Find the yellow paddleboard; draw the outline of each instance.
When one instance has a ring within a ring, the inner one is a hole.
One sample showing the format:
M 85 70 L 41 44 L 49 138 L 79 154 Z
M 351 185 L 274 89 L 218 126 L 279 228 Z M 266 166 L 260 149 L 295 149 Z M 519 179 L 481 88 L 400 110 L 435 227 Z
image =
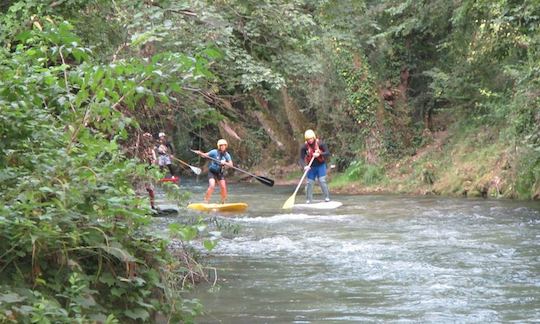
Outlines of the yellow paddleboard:
M 223 204 L 209 203 L 192 203 L 187 206 L 187 208 L 202 211 L 212 211 L 235 212 L 240 212 L 245 210 L 249 206 L 245 203 L 227 203 Z

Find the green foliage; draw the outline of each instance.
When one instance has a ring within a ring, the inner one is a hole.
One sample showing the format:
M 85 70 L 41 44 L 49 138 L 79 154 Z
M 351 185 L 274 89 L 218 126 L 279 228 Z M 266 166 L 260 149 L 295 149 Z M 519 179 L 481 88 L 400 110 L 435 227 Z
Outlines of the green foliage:
M 72 26 L 66 22 L 56 24 L 51 20 L 18 36 L 18 44 L 13 52 L 3 57 L 0 66 L 0 138 L 0 192 L 0 280 L 2 287 L 0 318 L 2 322 L 85 322 L 150 321 L 156 313 L 169 314 L 171 319 L 189 321 L 200 309 L 197 305 L 181 299 L 180 295 L 169 295 L 164 290 L 171 271 L 177 272 L 176 280 L 181 280 L 181 265 L 167 252 L 167 242 L 148 233 L 149 212 L 144 201 L 134 194 L 132 179 L 146 177 L 144 168 L 125 156 L 119 142 L 126 139 L 129 129 L 138 126 L 129 113 L 141 103 L 160 102 L 173 92 L 172 87 L 180 74 L 187 80 L 207 76 L 205 64 L 176 53 L 160 53 L 148 61 L 132 59 L 105 65 L 94 62 L 90 51 L 73 32 Z M 198 233 L 196 227 L 186 226 L 180 231 Z M 212 241 L 205 246 L 214 247 Z
M 523 154 L 518 163 L 518 171 L 515 188 L 518 198 L 523 199 L 533 199 L 536 194 L 538 200 L 538 195 L 540 195 L 540 145 L 536 145 Z
M 365 185 L 373 185 L 378 183 L 384 180 L 384 170 L 381 166 L 371 165 L 366 163 L 362 160 L 358 160 L 353 162 L 345 172 L 348 178 L 353 181 L 359 181 Z
M 315 66 L 309 62 L 308 44 L 311 38 L 315 23 L 310 13 L 303 6 L 305 1 L 285 1 L 281 0 L 272 2 L 257 2 L 235 1 L 224 3 L 212 1 L 215 10 L 219 11 L 221 18 L 226 20 L 231 30 L 230 44 L 227 48 L 228 59 L 231 59 L 238 63 L 234 67 L 242 72 L 242 85 L 247 90 L 269 86 L 273 88 L 278 88 L 284 85 L 283 75 L 299 76 L 313 71 Z M 276 74 L 276 79 L 271 77 Z M 263 86 L 263 81 L 268 84 Z
M 346 87 L 347 100 L 349 105 L 349 112 L 360 126 L 359 130 L 363 136 L 367 136 L 369 132 L 376 125 L 376 112 L 378 105 L 378 101 L 375 88 L 374 80 L 366 64 L 361 63 L 366 61 L 360 53 L 354 53 L 354 50 L 347 48 L 345 44 L 335 43 L 335 50 L 338 54 L 338 60 L 336 63 L 338 70 L 345 83 Z
M 92 43 L 97 45 L 99 52 L 112 54 L 116 57 L 146 57 L 162 52 L 177 52 L 179 48 L 197 63 L 193 69 L 205 78 L 185 79 L 183 75 L 176 75 L 182 82 L 181 91 L 169 97 L 170 101 L 167 105 L 150 103 L 152 110 L 146 105 L 136 113 L 142 128 L 156 133 L 164 129 L 175 137 L 186 134 L 192 138 L 174 138 L 175 142 L 183 149 L 194 141 L 203 146 L 209 143 L 200 143 L 216 136 L 216 125 L 222 121 L 242 119 L 244 114 L 243 109 L 249 109 L 248 104 L 240 102 L 241 109 L 230 109 L 230 103 L 241 101 L 245 93 L 257 90 L 264 92 L 278 89 L 285 85 L 284 73 L 305 74 L 315 68 L 302 50 L 313 24 L 311 17 L 302 10 L 303 1 L 280 1 L 273 3 L 247 3 L 243 1 L 224 2 L 220 1 L 187 1 L 180 3 L 172 1 L 145 3 L 124 0 L 116 2 L 115 6 L 100 3 L 100 11 L 109 12 L 112 18 L 102 18 L 103 12 L 98 15 L 96 10 L 86 10 L 77 26 Z M 111 31 L 103 30 L 103 26 L 110 25 L 119 35 L 111 38 L 110 44 L 96 38 L 100 35 L 108 35 Z M 102 19 L 96 33 L 87 32 L 88 28 L 83 22 L 95 24 Z M 116 47 L 113 54 L 110 47 Z M 117 38 L 124 41 L 116 42 Z

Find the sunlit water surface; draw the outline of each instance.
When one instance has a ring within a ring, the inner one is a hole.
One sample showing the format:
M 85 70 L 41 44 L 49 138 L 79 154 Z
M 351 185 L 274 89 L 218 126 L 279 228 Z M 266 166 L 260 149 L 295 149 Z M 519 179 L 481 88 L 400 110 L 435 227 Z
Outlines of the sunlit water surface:
M 345 205 L 335 210 L 281 210 L 282 206 L 295 187 L 267 187 L 256 183 L 248 185 L 229 184 L 230 202 L 243 201 L 249 204 L 248 212 L 240 214 L 213 214 L 241 227 L 239 234 L 231 238 L 223 238 L 215 249 L 206 253 L 210 265 L 218 269 L 217 285 L 200 284 L 190 297 L 198 298 L 205 307 L 205 314 L 196 323 L 328 323 L 401 322 L 457 323 L 468 322 L 540 322 L 540 203 L 513 201 L 394 196 L 333 196 Z M 204 182 L 185 184 L 195 193 L 192 199 L 200 201 L 206 186 Z M 155 221 L 160 224 L 175 222 L 175 217 Z M 299 192 L 296 203 L 303 203 L 303 196 Z M 216 191 L 214 200 L 220 196 Z

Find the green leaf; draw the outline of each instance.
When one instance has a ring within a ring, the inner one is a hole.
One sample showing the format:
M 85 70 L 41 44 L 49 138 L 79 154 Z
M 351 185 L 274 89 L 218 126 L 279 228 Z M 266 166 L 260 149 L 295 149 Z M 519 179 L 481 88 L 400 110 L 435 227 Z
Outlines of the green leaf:
M 115 314 L 112 314 L 108 315 L 106 319 L 105 324 L 115 324 L 119 323 L 118 318 L 117 320 L 115 316 L 113 315 Z
M 100 84 L 101 79 L 102 79 L 105 74 L 105 71 L 102 69 L 104 68 L 96 67 L 93 75 L 93 79 L 91 85 L 92 90 L 94 90 L 95 91 Z
M 120 297 L 126 293 L 126 290 L 122 288 L 114 287 L 110 289 L 110 291 L 112 295 L 116 297 Z
M 5 294 L 0 294 L 0 304 L 3 303 L 16 303 L 24 301 L 27 297 L 21 296 L 15 293 L 7 293 Z
M 115 243 L 116 246 L 112 246 L 100 245 L 99 247 L 107 253 L 119 259 L 120 261 L 125 262 L 133 262 L 137 261 L 135 257 L 134 257 L 127 251 L 118 243 Z
M 28 30 L 21 33 L 16 36 L 15 39 L 24 43 L 25 42 L 32 36 L 32 32 Z
M 74 103 L 76 107 L 80 107 L 82 103 L 86 101 L 87 100 L 89 95 L 87 91 L 85 90 L 80 90 L 77 94 Z
M 146 276 L 149 283 L 154 285 L 160 283 L 160 277 L 159 272 L 154 269 L 148 269 L 150 270 L 146 271 L 145 276 Z
M 136 309 L 128 310 L 127 310 L 124 312 L 126 316 L 130 318 L 135 320 L 137 319 L 141 319 L 142 321 L 146 321 L 150 316 L 148 312 L 143 308 L 134 308 Z
M 213 240 L 204 240 L 203 242 L 203 246 L 209 251 L 213 250 L 217 244 L 217 241 Z
M 204 53 L 210 58 L 215 59 L 220 58 L 223 56 L 221 52 L 218 49 L 214 48 L 208 48 L 204 50 Z
M 73 301 L 77 304 L 83 307 L 88 309 L 96 305 L 96 303 L 94 299 L 91 295 L 86 295 L 84 296 L 79 296 L 75 297 Z
M 171 90 L 173 90 L 175 92 L 181 92 L 181 88 L 179 84 L 176 82 L 172 82 L 170 86 Z

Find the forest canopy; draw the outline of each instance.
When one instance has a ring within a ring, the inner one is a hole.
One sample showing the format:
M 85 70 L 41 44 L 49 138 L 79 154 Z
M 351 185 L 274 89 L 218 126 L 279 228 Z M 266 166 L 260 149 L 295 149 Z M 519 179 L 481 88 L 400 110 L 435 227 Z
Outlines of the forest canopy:
M 48 1 L 3 1 L 0 5 L 0 235 L 0 320 L 17 322 L 23 318 L 67 321 L 71 318 L 106 321 L 147 320 L 160 312 L 188 322 L 199 310 L 199 306 L 172 293 L 163 266 L 174 262 L 166 248 L 167 241 L 144 232 L 149 220 L 146 202 L 134 192 L 134 182 L 151 177 L 139 159 L 141 134 L 166 131 L 185 160 L 194 159 L 188 149 L 214 147 L 217 138 L 227 138 L 241 166 L 256 168 L 277 176 L 281 167 L 295 164 L 305 129 L 312 128 L 329 144 L 336 169 L 349 181 L 392 188 L 391 178 L 403 178 L 413 193 L 418 188 L 434 194 L 473 194 L 524 199 L 540 199 L 540 6 L 536 0 L 514 1 L 429 1 L 277 0 L 273 1 L 205 0 L 168 1 L 88 0 Z M 196 229 L 188 225 L 175 230 L 183 239 L 190 240 Z M 428 147 L 437 148 L 429 154 L 419 154 Z

